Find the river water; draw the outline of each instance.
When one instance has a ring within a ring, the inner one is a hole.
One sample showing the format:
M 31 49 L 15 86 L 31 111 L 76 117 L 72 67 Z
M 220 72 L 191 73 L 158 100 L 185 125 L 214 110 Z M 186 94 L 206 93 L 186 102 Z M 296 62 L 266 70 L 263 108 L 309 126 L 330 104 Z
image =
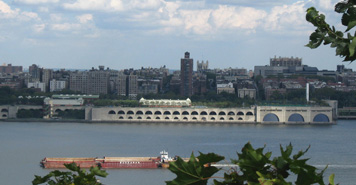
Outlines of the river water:
M 279 155 L 279 145 L 285 146 L 291 142 L 294 147 L 294 154 L 312 145 L 305 157 L 311 158 L 309 164 L 322 168 L 329 164 L 326 174 L 335 173 L 335 181 L 343 185 L 354 185 L 356 181 L 356 121 L 348 121 L 340 120 L 337 125 L 303 125 L 299 126 L 291 125 L 251 125 L 245 124 L 239 125 L 217 124 L 115 124 L 59 123 L 42 123 L 32 122 L 28 123 L 6 122 L 0 122 L 0 177 L 2 185 L 23 185 L 30 184 L 35 175 L 46 175 L 51 170 L 43 169 L 39 166 L 39 161 L 45 157 L 83 157 L 126 156 L 135 157 L 158 156 L 160 151 L 165 150 L 172 156 L 177 155 L 188 158 L 193 151 L 197 155 L 199 151 L 204 153 L 213 152 L 225 156 L 228 164 L 230 158 L 237 159 L 236 152 L 240 152 L 245 143 L 250 142 L 256 148 L 266 145 L 265 152 L 272 151 L 274 155 Z M 107 185 L 135 185 L 139 184 L 152 185 L 164 185 L 165 181 L 174 179 L 175 175 L 166 169 L 117 169 L 106 171 L 110 174 L 100 181 Z

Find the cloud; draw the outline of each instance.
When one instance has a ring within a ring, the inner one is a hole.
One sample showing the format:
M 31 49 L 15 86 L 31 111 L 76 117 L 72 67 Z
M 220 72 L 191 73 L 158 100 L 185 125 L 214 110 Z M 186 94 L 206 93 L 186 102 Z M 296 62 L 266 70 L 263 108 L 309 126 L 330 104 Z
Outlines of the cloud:
M 319 0 L 319 6 L 324 9 L 329 10 L 333 10 L 334 8 L 334 4 L 336 3 L 332 3 L 332 0 Z
M 33 30 L 37 33 L 39 33 L 43 31 L 46 27 L 46 25 L 44 24 L 37 24 L 33 26 Z
M 50 14 L 50 18 L 51 22 L 61 22 L 62 20 L 62 16 L 59 14 Z
M 109 11 L 120 11 L 124 9 L 123 6 L 123 4 L 121 0 L 99 0 L 101 1 L 95 0 L 77 0 L 76 2 L 72 3 L 64 3 L 63 6 L 65 9 L 76 10 L 90 10 Z
M 16 19 L 19 21 L 40 20 L 39 19 L 38 14 L 33 12 L 22 11 L 19 9 L 15 9 L 13 10 L 9 5 L 4 2 L 0 0 L 0 20 L 1 18 L 10 19 Z
M 56 3 L 60 1 L 58 0 L 16 0 L 14 1 L 18 3 L 29 4 L 41 4 L 52 3 Z
M 291 5 L 289 5 L 277 6 L 273 8 L 266 18 L 265 29 L 271 31 L 280 31 L 292 29 L 303 29 L 306 24 L 307 26 L 307 22 L 305 20 L 305 12 L 306 8 L 305 6 L 305 2 L 301 1 L 299 1 Z
M 51 25 L 51 29 L 55 31 L 67 31 L 76 30 L 81 28 L 80 24 L 70 23 L 63 23 L 59 24 L 53 24 Z
M 77 21 L 78 19 L 81 24 L 86 24 L 88 22 L 93 20 L 93 15 L 91 14 L 82 14 L 84 15 L 77 16 Z
M 232 6 L 222 5 L 217 9 L 212 12 L 212 17 L 214 24 L 216 27 L 216 29 L 248 29 L 252 30 L 256 29 L 256 28 L 266 16 L 267 14 L 265 11 L 259 10 L 253 8 L 247 7 L 239 7 L 237 8 Z
M 3 17 L 7 18 L 11 18 L 15 17 L 18 12 L 19 11 L 12 10 L 10 6 L 4 2 L 0 0 L 0 18 Z

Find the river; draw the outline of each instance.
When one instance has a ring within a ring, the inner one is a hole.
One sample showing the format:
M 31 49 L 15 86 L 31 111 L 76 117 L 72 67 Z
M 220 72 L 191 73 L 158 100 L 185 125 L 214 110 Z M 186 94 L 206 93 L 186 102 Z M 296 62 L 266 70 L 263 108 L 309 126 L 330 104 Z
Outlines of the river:
M 84 123 L 9 122 L 0 122 L 0 177 L 2 185 L 21 185 L 30 184 L 35 175 L 46 175 L 51 170 L 43 169 L 39 166 L 39 161 L 45 157 L 88 157 L 121 156 L 141 157 L 150 156 L 158 156 L 160 151 L 165 150 L 172 156 L 177 155 L 188 158 L 193 151 L 197 155 L 199 151 L 204 153 L 213 152 L 225 156 L 226 159 L 237 158 L 236 152 L 240 152 L 245 143 L 250 142 L 256 148 L 266 146 L 265 151 L 272 151 L 274 155 L 279 155 L 279 145 L 285 146 L 292 142 L 294 149 L 294 154 L 300 150 L 303 150 L 312 145 L 305 157 L 311 158 L 309 164 L 322 168 L 329 164 L 326 174 L 335 173 L 335 181 L 343 185 L 353 185 L 356 181 L 356 121 L 339 120 L 337 125 L 253 125 L 243 124 L 239 125 L 217 124 L 132 124 L 116 124 L 98 123 L 94 124 Z M 175 175 L 166 169 L 117 169 L 106 171 L 110 174 L 105 178 L 101 179 L 102 183 L 108 185 L 135 185 L 139 184 L 152 185 L 164 185 L 165 181 L 174 179 Z

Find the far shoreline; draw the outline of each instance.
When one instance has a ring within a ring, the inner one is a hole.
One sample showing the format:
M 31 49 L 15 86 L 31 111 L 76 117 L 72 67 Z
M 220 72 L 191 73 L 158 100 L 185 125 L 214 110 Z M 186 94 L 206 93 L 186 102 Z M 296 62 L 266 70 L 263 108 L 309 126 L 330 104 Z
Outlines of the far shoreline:
M 107 120 L 98 121 L 94 120 L 74 119 L 43 119 L 29 118 L 25 118 L 23 119 L 0 119 L 0 122 L 22 122 L 26 123 L 37 122 L 60 123 L 85 123 L 89 124 L 93 123 L 97 124 L 98 123 L 103 123 L 122 124 L 126 124 L 130 123 L 137 124 L 185 124 L 212 125 L 212 124 L 217 125 L 335 125 L 337 124 L 337 120 L 332 122 L 327 123 L 321 122 L 311 122 L 313 123 L 307 122 L 301 122 L 303 123 L 298 122 L 290 123 L 280 122 L 276 122 L 262 123 L 253 121 L 251 122 L 242 122 L 220 121 L 166 121 L 162 120 L 160 121 L 154 120 L 156 121 L 140 120 L 115 120 L 111 121 Z M 340 120 L 355 120 L 353 119 L 337 119 Z

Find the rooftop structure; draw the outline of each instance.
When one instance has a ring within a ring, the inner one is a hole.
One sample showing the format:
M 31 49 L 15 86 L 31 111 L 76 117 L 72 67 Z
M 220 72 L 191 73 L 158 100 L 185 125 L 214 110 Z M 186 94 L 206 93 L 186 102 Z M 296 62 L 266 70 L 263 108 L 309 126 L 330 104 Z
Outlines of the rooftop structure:
M 153 100 L 147 100 L 143 98 L 142 97 L 139 101 L 140 105 L 152 107 L 190 107 L 191 105 L 191 101 L 188 97 L 186 100 L 173 100 L 163 99 L 157 100 L 151 99 Z
M 297 57 L 295 58 L 291 57 L 291 58 L 286 57 L 282 57 L 276 58 L 276 55 L 275 57 L 270 59 L 270 66 L 284 66 L 288 67 L 293 66 L 302 66 L 302 59 Z
M 52 99 L 77 99 L 81 98 L 86 99 L 98 99 L 99 97 L 99 95 L 88 95 L 72 94 L 54 94 L 56 95 L 52 95 Z

